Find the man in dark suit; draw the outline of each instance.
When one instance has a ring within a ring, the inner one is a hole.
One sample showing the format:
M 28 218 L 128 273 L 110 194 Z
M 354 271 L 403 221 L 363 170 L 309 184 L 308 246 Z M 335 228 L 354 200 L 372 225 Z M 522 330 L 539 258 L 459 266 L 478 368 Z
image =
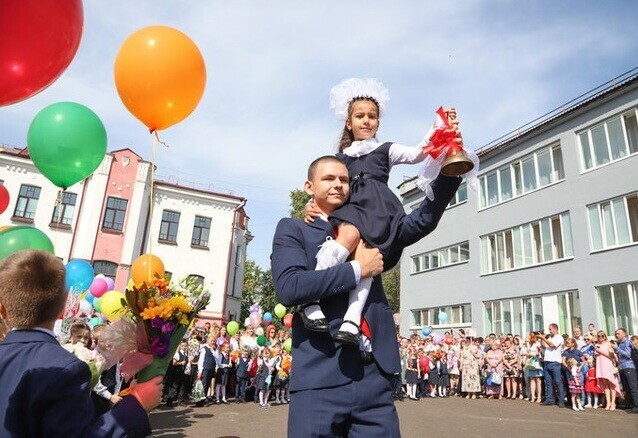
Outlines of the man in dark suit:
M 400 435 L 397 415 L 392 398 L 392 381 L 401 369 L 394 323 L 379 276 L 384 267 L 379 251 L 359 244 L 352 261 L 323 270 L 315 271 L 317 250 L 328 236 L 334 236 L 333 229 L 327 220 L 318 219 L 308 225 L 297 219 L 285 218 L 279 222 L 274 238 L 271 264 L 278 300 L 287 307 L 319 300 L 330 326 L 330 334 L 306 330 L 298 313 L 294 315 L 292 328 L 293 350 L 293 364 L 290 383 L 291 397 L 288 426 L 288 435 L 292 437 L 329 436 L 395 437 Z M 335 156 L 325 156 L 314 161 L 309 168 L 305 189 L 312 196 L 324 219 L 347 200 L 349 192 L 349 181 L 347 167 Z M 394 246 L 397 252 L 423 237 L 433 230 L 460 183 L 460 178 L 439 176 L 433 183 L 435 201 L 425 200 L 418 208 L 404 218 L 400 235 Z M 337 346 L 331 336 L 339 327 L 348 304 L 348 291 L 354 288 L 359 280 L 368 277 L 375 277 L 364 311 L 364 327 L 370 327 L 361 349 Z
M 64 308 L 67 295 L 65 288 L 65 269 L 61 261 L 53 255 L 43 251 L 25 250 L 9 256 L 0 263 L 0 315 L 7 320 L 12 329 L 0 344 L 0 437 L 85 437 L 146 436 L 151 433 L 147 412 L 159 404 L 161 378 L 156 378 L 136 386 L 131 395 L 125 397 L 108 412 L 96 417 L 90 395 L 89 383 L 91 376 L 88 366 L 63 348 L 55 338 L 52 330 L 57 317 Z

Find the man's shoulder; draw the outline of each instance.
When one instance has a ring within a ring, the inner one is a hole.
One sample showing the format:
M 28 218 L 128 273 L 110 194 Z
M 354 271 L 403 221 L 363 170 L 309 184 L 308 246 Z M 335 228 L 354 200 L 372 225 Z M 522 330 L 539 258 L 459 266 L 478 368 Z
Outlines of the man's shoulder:
M 301 228 L 305 226 L 306 225 L 302 219 L 287 217 L 283 217 L 285 218 L 280 219 L 278 223 L 277 228 L 281 227 L 296 228 Z

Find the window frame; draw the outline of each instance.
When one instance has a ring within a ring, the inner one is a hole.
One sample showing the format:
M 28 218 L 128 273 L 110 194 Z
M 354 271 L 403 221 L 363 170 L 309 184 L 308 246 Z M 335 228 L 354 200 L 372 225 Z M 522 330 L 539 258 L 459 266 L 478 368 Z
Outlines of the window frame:
M 101 228 L 103 231 L 112 232 L 122 233 L 124 229 L 126 222 L 126 214 L 128 207 L 128 199 L 112 196 L 108 196 L 105 205 Z M 109 201 L 124 202 L 124 209 L 118 208 L 118 206 L 113 207 L 109 207 Z M 123 215 L 121 223 L 121 228 L 113 227 L 119 223 L 116 222 L 117 216 L 117 212 L 122 212 Z M 113 216 L 110 222 L 111 226 L 107 226 L 107 214 L 111 211 L 113 211 Z
M 41 194 L 41 187 L 29 184 L 21 184 L 20 187 L 13 214 L 11 220 L 29 223 L 33 223 L 36 215 L 39 198 Z M 21 200 L 25 200 L 22 209 L 22 214 L 19 214 L 18 209 L 21 203 Z M 33 212 L 30 211 L 30 207 L 33 203 Z M 25 192 L 23 195 L 23 188 Z M 30 190 L 33 193 L 29 193 Z
M 159 229 L 158 236 L 158 242 L 163 243 L 177 245 L 177 241 L 179 229 L 179 224 L 181 217 L 181 212 L 173 210 L 165 209 L 162 212 L 162 216 Z M 163 233 L 164 224 L 167 224 L 167 227 L 165 235 L 161 234 Z M 175 229 L 173 238 L 171 238 L 171 232 L 174 226 Z M 173 219 L 176 214 L 176 221 L 172 220 Z

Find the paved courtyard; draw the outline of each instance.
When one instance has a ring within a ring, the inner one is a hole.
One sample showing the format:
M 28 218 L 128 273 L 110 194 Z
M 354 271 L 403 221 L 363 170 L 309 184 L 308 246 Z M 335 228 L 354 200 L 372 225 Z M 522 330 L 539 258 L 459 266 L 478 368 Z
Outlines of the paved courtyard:
M 401 430 L 403 438 L 422 437 L 482 437 L 515 436 L 516 438 L 550 436 L 561 437 L 586 437 L 613 438 L 638 437 L 638 414 L 630 414 L 621 410 L 611 412 L 589 409 L 584 412 L 541 406 L 520 400 L 468 400 L 453 397 L 442 399 L 427 399 L 420 401 L 405 401 L 396 403 L 400 419 Z M 228 405 L 215 405 L 199 408 L 189 406 L 170 408 L 162 406 L 151 413 L 151 422 L 155 437 L 240 437 L 244 438 L 257 437 L 277 438 L 286 436 L 288 406 L 284 405 L 263 409 L 252 403 L 239 405 L 232 403 Z

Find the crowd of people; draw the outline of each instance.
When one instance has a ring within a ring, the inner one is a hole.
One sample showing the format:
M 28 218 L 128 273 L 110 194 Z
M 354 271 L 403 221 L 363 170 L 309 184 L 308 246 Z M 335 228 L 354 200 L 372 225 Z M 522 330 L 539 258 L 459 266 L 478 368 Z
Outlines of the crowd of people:
M 597 331 L 592 323 L 584 335 L 579 327 L 574 328 L 571 336 L 558 334 L 558 325 L 550 324 L 548 334 L 533 331 L 526 337 L 510 334 L 498 336 L 492 333 L 485 337 L 469 337 L 463 329 L 445 332 L 444 336 L 424 336 L 414 334 L 408 338 L 396 335 L 403 370 L 395 381 L 393 395 L 397 401 L 456 396 L 468 399 L 517 399 L 550 406 L 569 407 L 577 412 L 587 408 L 613 410 L 621 408 L 638 414 L 638 335 L 629 336 L 625 328 L 617 328 L 612 339 L 603 331 Z M 182 341 L 170 364 L 164 379 L 162 401 L 168 406 L 193 404 L 198 407 L 214 404 L 243 403 L 253 401 L 265 409 L 273 404 L 290 403 L 289 381 L 293 358 L 284 346 L 290 337 L 289 330 L 270 325 L 265 328 L 249 326 L 230 336 L 224 326 L 207 323 L 192 329 Z M 126 385 L 118 365 L 101 373 L 98 383 L 94 384 L 92 397 L 98 413 L 103 413 L 122 399 L 118 394 Z M 99 348 L 100 334 L 104 326 L 98 325 L 92 328 L 82 320 L 71 325 L 69 338 L 63 347 L 77 354 Z M 266 343 L 258 344 L 258 335 L 264 335 Z
M 209 404 L 228 404 L 231 397 L 235 403 L 258 402 L 262 408 L 269 408 L 271 400 L 276 404 L 285 404 L 289 402 L 289 379 L 292 363 L 291 356 L 285 345 L 290 333 L 285 329 L 279 329 L 274 325 L 269 325 L 265 328 L 248 326 L 229 337 L 225 326 L 207 323 L 202 327 L 197 327 L 192 330 L 187 339 L 182 340 L 180 347 L 174 357 L 165 377 L 163 399 L 168 406 L 193 402 L 200 407 Z M 262 331 L 265 338 L 263 345 L 257 344 Z
M 395 385 L 394 396 L 398 400 L 458 396 L 473 399 L 485 397 L 489 399 L 518 399 L 549 406 L 570 407 L 577 412 L 587 408 L 612 410 L 624 408 L 633 413 L 638 413 L 638 385 L 636 374 L 638 367 L 638 335 L 629 336 L 624 328 L 615 329 L 614 339 L 609 339 L 607 334 L 590 324 L 584 335 L 580 327 L 575 327 L 571 336 L 566 334 L 560 335 L 557 324 L 550 324 L 549 333 L 531 332 L 526 338 L 510 334 L 498 336 L 493 333 L 484 338 L 467 336 L 464 330 L 446 332 L 444 336 L 422 336 L 415 334 L 408 338 L 398 338 L 403 370 Z

